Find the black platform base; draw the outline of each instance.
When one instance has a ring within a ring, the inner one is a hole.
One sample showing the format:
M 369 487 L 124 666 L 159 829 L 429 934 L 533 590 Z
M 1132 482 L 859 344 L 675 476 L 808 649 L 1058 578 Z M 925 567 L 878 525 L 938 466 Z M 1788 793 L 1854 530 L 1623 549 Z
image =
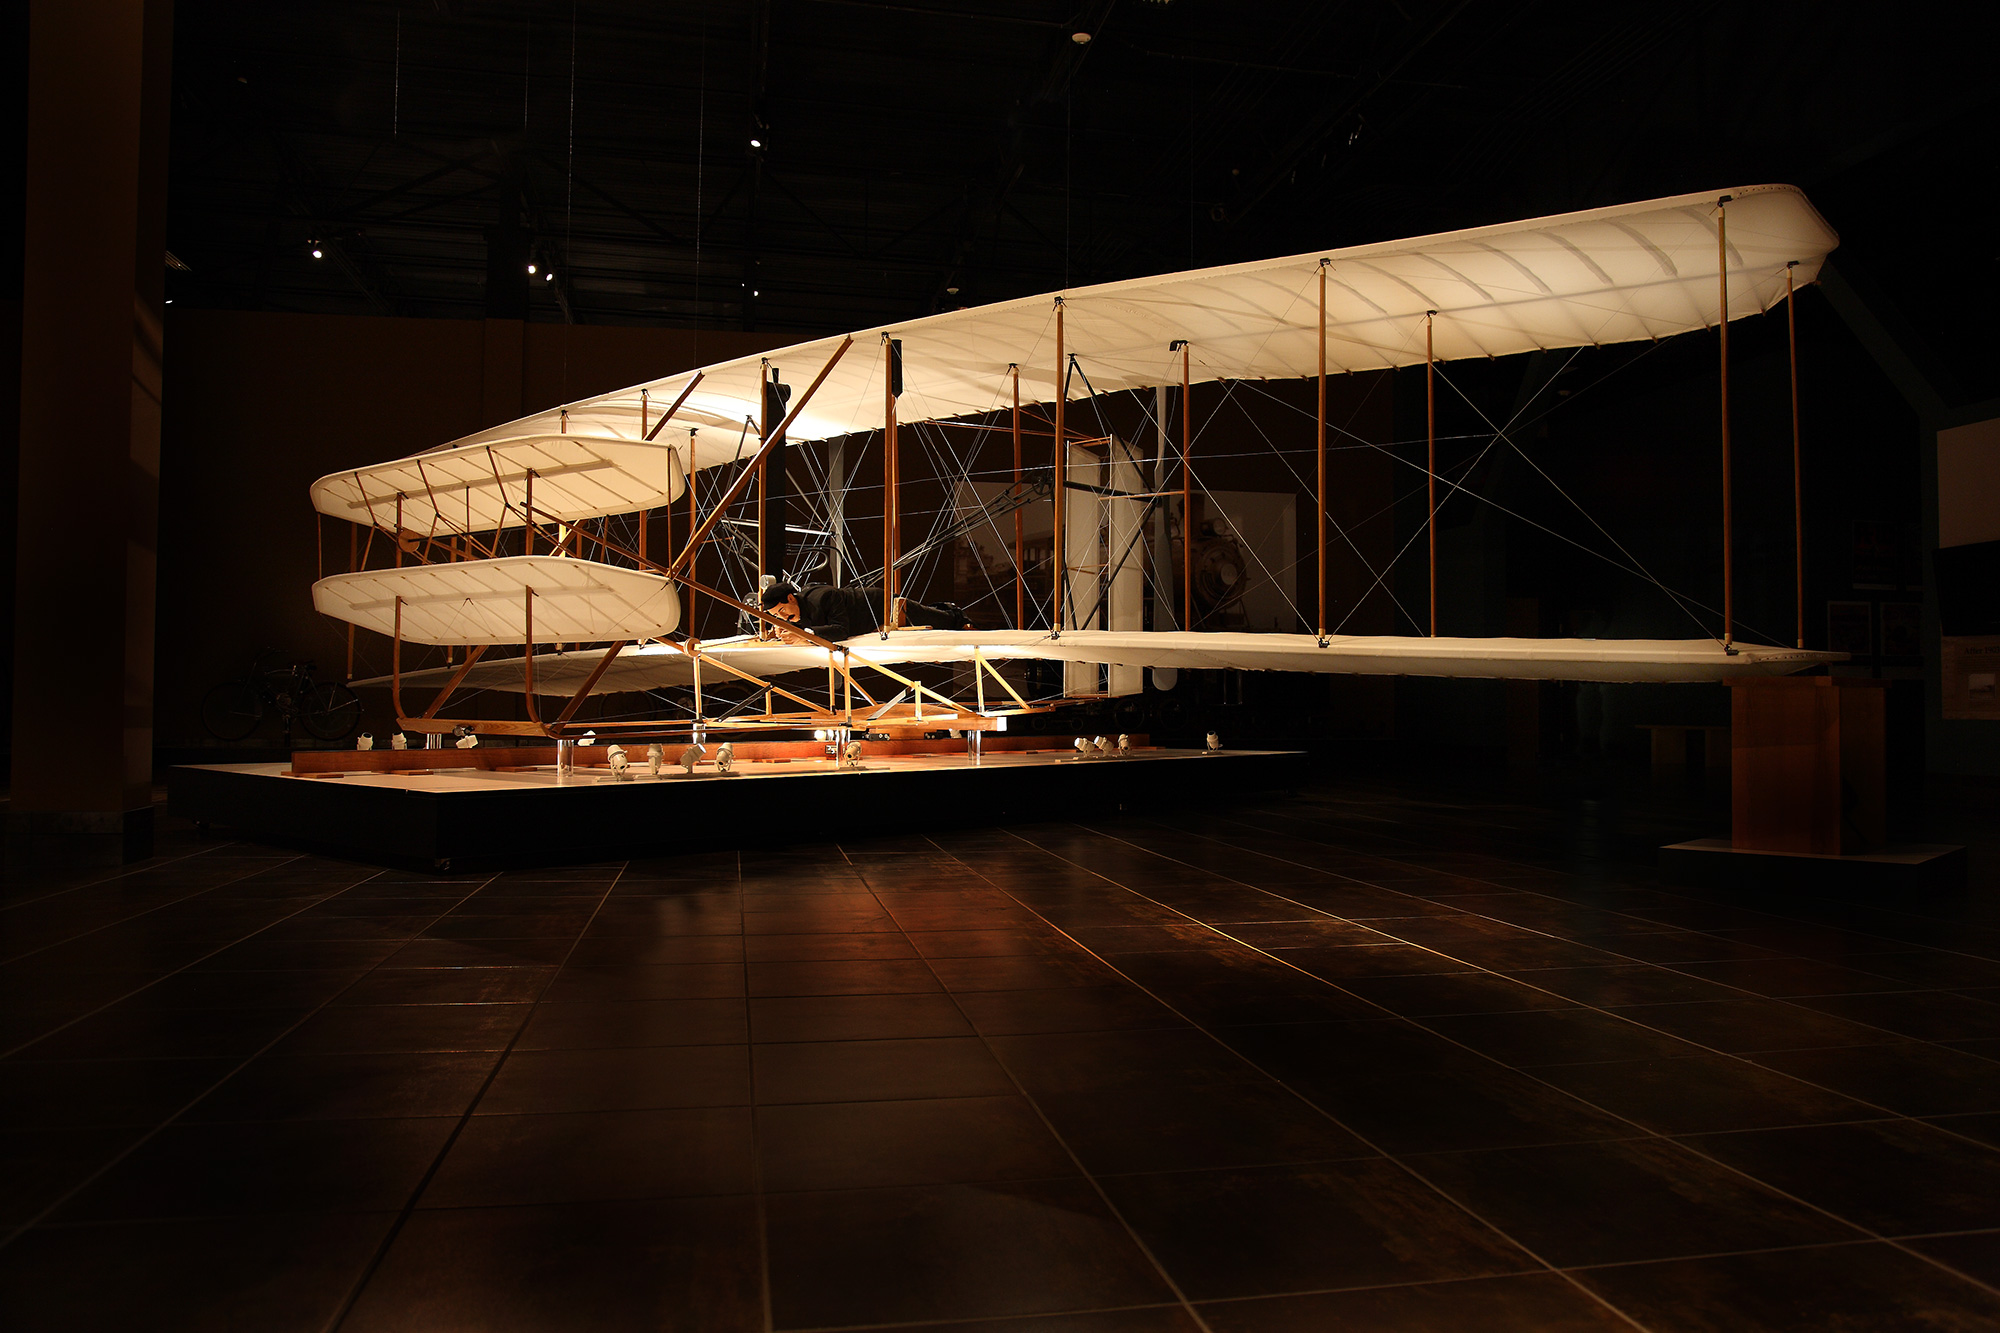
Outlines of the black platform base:
M 1189 803 L 1218 805 L 1257 791 L 1296 786 L 1306 777 L 1307 756 L 1301 752 L 1156 750 L 1121 759 L 1079 761 L 1037 756 L 990 756 L 976 767 L 965 760 L 905 759 L 874 762 L 855 772 L 826 766 L 746 764 L 729 776 L 711 773 L 611 782 L 601 769 L 558 783 L 550 770 L 522 774 L 354 775 L 339 779 L 290 777 L 283 764 L 182 766 L 168 772 L 171 813 L 257 839 L 391 863 L 453 869 L 612 859 L 836 837 L 1158 810 Z
M 1843 892 L 1861 890 L 1933 892 L 1964 887 L 1967 870 L 1966 848 L 1960 846 L 1921 844 L 1892 845 L 1878 852 L 1846 856 L 1758 851 L 1735 848 L 1728 838 L 1709 838 L 1661 847 L 1660 863 L 1677 881 L 1737 888 L 1819 889 Z

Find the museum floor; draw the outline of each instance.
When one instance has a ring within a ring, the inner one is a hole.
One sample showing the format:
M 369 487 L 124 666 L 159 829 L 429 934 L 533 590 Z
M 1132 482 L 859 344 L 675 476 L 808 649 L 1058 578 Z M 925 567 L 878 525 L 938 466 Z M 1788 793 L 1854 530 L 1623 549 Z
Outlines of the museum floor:
M 1452 797 L 1386 781 L 1345 785 L 1228 811 L 438 879 L 167 829 L 156 859 L 118 872 L 13 872 L 1 910 L 0 1325 L 15 1329 L 510 1330 L 949 1328 L 986 1333 L 1165 1333 L 1169 1330 L 1979 1329 L 2000 1319 L 2000 900 L 1989 789 L 1959 791 L 1939 833 L 1977 836 L 1969 892 L 1931 901 L 1737 898 L 1662 884 L 1644 848 L 1717 829 L 1698 804 Z

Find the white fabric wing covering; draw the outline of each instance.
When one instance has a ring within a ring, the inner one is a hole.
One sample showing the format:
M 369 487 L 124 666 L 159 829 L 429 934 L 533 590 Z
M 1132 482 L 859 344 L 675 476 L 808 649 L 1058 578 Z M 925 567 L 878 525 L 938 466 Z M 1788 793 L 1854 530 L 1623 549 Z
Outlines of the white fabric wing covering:
M 536 434 L 459 446 L 321 478 L 312 488 L 312 503 L 320 512 L 366 526 L 440 535 L 523 526 L 531 489 L 538 520 L 576 521 L 605 514 L 637 511 L 669 504 L 684 492 L 687 463 L 686 436 L 670 443 L 573 434 Z
M 1025 659 L 1152 667 L 1605 682 L 1712 682 L 1747 676 L 1781 675 L 1847 658 L 1844 654 L 1739 645 L 1732 655 L 1714 640 L 1613 640 L 1332 636 L 1324 649 L 1311 634 L 1077 631 L 1051 638 L 1043 631 L 944 632 L 916 631 L 865 635 L 846 643 L 855 664 L 970 663 L 978 653 L 990 661 Z M 692 659 L 672 645 L 648 645 L 621 653 L 598 686 L 602 692 L 684 686 L 693 682 Z M 737 639 L 706 642 L 703 652 L 760 677 L 827 669 L 829 653 L 820 648 Z M 571 694 L 602 656 L 599 652 L 536 656 L 537 693 Z M 523 691 L 523 667 L 519 658 L 477 663 L 465 687 Z M 449 670 L 404 674 L 405 683 L 442 682 Z M 728 682 L 726 672 L 704 672 L 708 683 Z
M 1715 325 L 1720 315 L 1716 205 L 1725 194 L 1729 314 L 1736 319 L 1763 312 L 1784 298 L 1788 265 L 1795 285 L 1810 283 L 1838 238 L 1800 191 L 1780 184 L 1707 192 L 1450 233 L 1079 288 L 1063 294 L 1066 346 L 1098 393 L 1180 383 L 1181 360 L 1169 343 L 1189 340 L 1191 380 L 1298 378 L 1318 371 L 1318 269 L 1327 260 L 1327 349 L 1330 374 L 1423 363 L 1425 312 L 1435 311 L 1435 352 L 1440 361 L 1653 339 Z M 878 428 L 883 423 L 883 337 L 902 340 L 905 388 L 897 413 L 905 423 L 989 412 L 1012 400 L 1008 365 L 1019 365 L 1023 403 L 1048 403 L 1056 394 L 1055 298 L 1051 293 L 864 330 L 793 424 L 791 439 L 810 441 Z M 697 469 L 730 460 L 761 410 L 760 378 L 767 361 L 793 386 L 796 404 L 841 340 L 826 338 L 711 366 L 658 442 L 686 444 L 696 427 Z M 641 390 L 650 422 L 690 383 L 689 371 L 495 427 L 420 457 L 424 463 L 471 446 L 572 435 L 631 441 L 641 434 Z M 383 494 L 415 496 L 423 490 L 411 458 L 382 470 Z M 327 478 L 313 492 L 323 512 L 352 518 L 353 499 Z M 572 512 L 574 516 L 629 511 L 645 501 L 636 491 Z M 637 474 L 657 478 L 662 469 L 642 461 Z
M 666 635 L 679 625 L 680 605 L 676 585 L 666 578 L 642 571 L 553 556 L 516 556 L 497 559 L 357 572 L 322 578 L 313 588 L 315 610 L 387 636 L 399 632 L 404 640 L 430 645 L 487 645 L 527 643 L 530 600 L 535 643 L 631 640 Z

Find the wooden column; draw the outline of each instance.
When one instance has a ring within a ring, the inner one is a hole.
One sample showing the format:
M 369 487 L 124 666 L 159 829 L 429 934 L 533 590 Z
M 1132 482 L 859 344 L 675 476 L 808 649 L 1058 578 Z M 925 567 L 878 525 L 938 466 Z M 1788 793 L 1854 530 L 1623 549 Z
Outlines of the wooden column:
M 156 568 L 163 384 L 166 170 L 173 13 L 169 0 L 134 0 L 118 5 L 32 0 L 26 7 L 25 112 L 18 500 L 10 541 L 16 542 L 10 834 L 52 841 L 76 855 L 109 861 L 148 853 L 151 843 Z M 177 681 L 196 701 L 212 680 Z
M 1860 678 L 1792 676 L 1731 681 L 1732 845 L 1741 850 L 1846 855 L 1878 849 L 1886 842 L 1885 726 L 1887 681 Z

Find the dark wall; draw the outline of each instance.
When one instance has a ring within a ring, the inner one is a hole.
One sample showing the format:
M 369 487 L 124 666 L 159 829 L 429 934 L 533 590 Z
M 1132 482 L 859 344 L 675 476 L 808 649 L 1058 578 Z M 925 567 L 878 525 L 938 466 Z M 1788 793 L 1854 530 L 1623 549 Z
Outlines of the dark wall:
M 16 514 L 19 458 L 23 230 L 25 222 L 25 168 L 28 4 L 23 0 L 10 0 L 0 6 L 0 171 L 0 513 L 8 517 L 8 531 L 0 543 L 0 700 L 11 701 L 13 688 L 13 639 L 16 557 L 12 526 Z M 12 709 L 0 706 L 0 756 L 11 756 Z

